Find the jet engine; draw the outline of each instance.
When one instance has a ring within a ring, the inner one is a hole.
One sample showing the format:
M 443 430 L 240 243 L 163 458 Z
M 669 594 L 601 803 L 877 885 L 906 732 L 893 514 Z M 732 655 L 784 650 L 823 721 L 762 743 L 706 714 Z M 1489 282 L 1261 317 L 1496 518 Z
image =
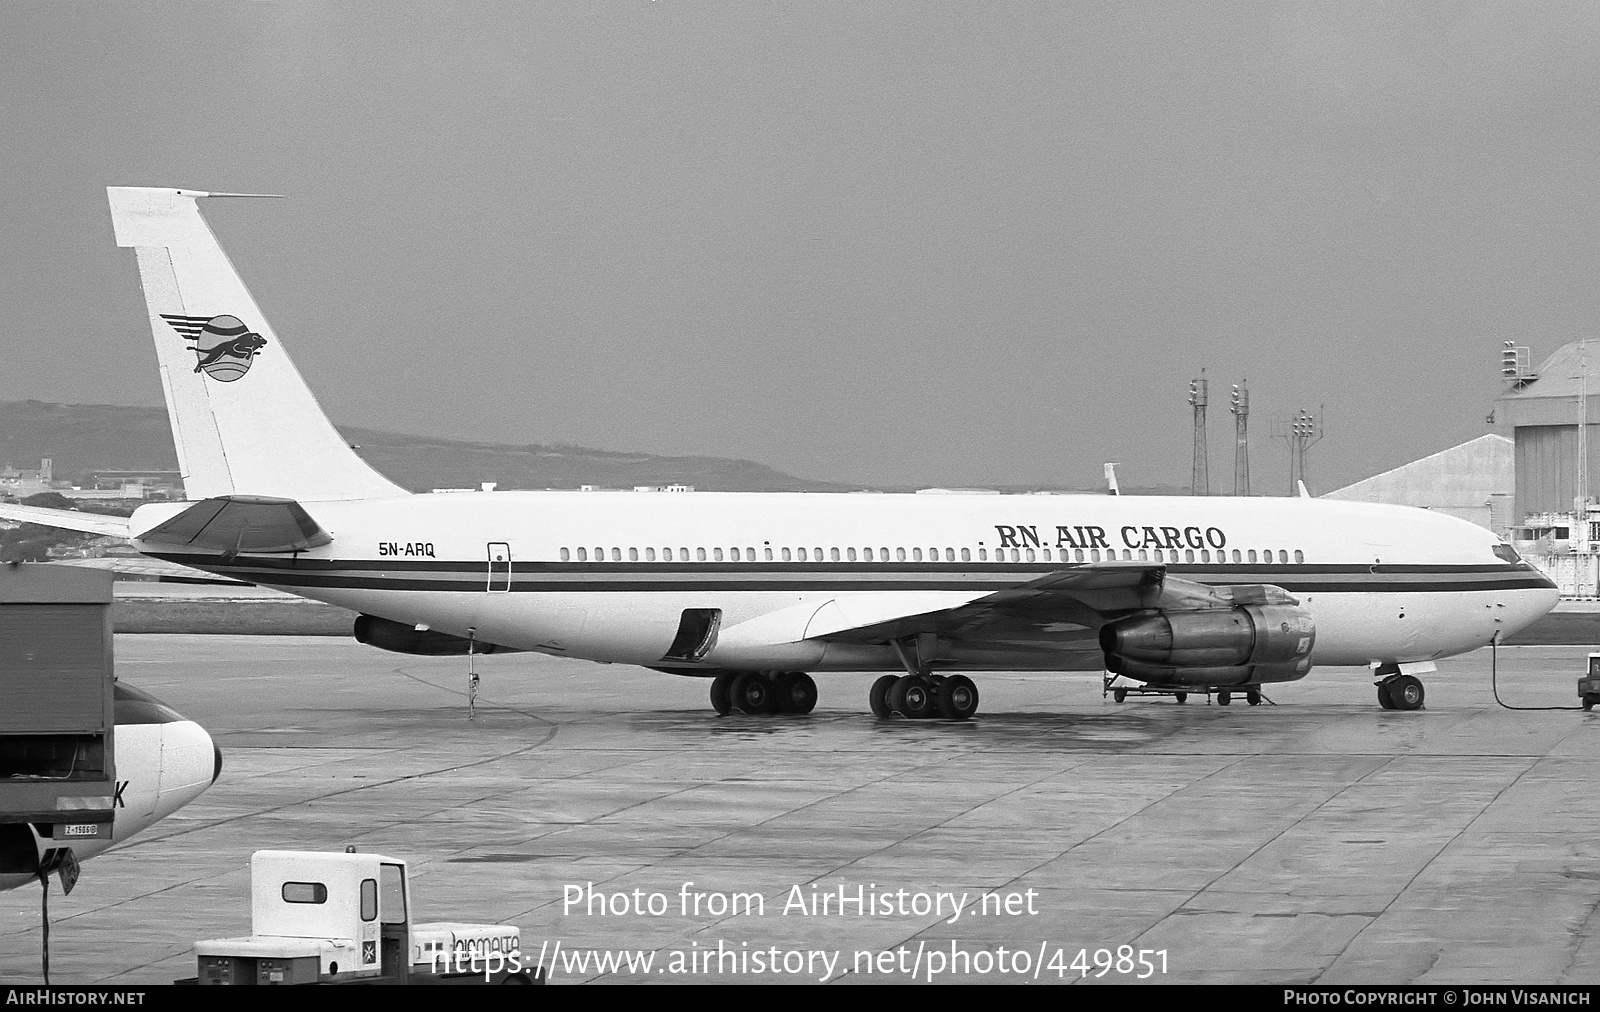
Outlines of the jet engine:
M 1293 604 L 1252 604 L 1223 609 L 1147 612 L 1104 625 L 1098 636 L 1108 670 L 1147 682 L 1202 686 L 1235 685 L 1296 680 L 1307 675 L 1316 631 L 1310 613 Z
M 394 652 L 432 656 L 465 655 L 470 652 L 477 654 L 520 652 L 516 649 L 427 629 L 419 629 L 414 626 L 362 613 L 355 621 L 353 633 L 358 642 Z

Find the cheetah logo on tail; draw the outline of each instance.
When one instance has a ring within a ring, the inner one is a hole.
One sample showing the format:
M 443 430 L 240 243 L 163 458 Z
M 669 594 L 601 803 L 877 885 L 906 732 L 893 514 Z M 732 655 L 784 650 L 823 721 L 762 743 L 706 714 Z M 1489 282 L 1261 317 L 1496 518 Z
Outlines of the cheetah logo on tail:
M 169 314 L 160 314 L 188 343 L 198 356 L 194 372 L 202 372 L 221 382 L 233 382 L 249 371 L 253 359 L 268 343 L 262 336 L 251 331 L 236 317 L 229 315 L 210 317 L 193 317 Z

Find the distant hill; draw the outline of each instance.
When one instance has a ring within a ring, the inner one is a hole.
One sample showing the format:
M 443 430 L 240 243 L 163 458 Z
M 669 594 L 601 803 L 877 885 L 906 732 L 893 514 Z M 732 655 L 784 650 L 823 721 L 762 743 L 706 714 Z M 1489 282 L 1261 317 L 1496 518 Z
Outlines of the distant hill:
M 798 478 L 750 461 L 703 456 L 672 457 L 605 451 L 572 446 L 514 445 L 438 439 L 341 426 L 340 432 L 370 464 L 400 485 L 419 492 L 438 487 L 476 487 L 482 481 L 496 481 L 502 489 L 575 488 L 583 483 L 614 488 L 679 483 L 714 491 L 850 491 L 854 486 Z M 0 461 L 21 468 L 36 467 L 41 456 L 51 456 L 56 478 L 70 480 L 95 469 L 176 470 L 178 465 L 164 408 L 103 405 L 63 405 L 30 400 L 0 403 Z

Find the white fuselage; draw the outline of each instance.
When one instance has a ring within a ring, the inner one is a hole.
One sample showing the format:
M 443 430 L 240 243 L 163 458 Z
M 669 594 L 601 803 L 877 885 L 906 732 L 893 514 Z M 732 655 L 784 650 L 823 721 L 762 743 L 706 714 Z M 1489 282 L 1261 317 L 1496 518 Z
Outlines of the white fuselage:
M 147 553 L 386 618 L 488 643 L 598 661 L 660 666 L 686 608 L 721 608 L 721 634 L 696 669 L 897 670 L 891 647 L 826 639 L 827 632 L 890 617 L 940 611 L 1076 566 L 1112 561 L 1160 563 L 1171 576 L 1214 585 L 1270 584 L 1289 590 L 1315 618 L 1313 663 L 1340 665 L 1423 661 L 1475 649 L 1527 625 L 1554 606 L 1558 591 L 1526 563 L 1496 556 L 1497 537 L 1476 525 L 1419 509 L 1305 499 L 1051 495 L 552 492 L 486 492 L 303 503 L 333 542 L 295 555 L 223 555 L 141 543 Z M 946 666 L 973 669 L 1092 669 L 1102 666 L 1091 623 L 1076 619 L 1078 632 L 1031 644 L 954 644 Z M 146 505 L 133 519 L 134 538 L 181 511 L 188 504 Z

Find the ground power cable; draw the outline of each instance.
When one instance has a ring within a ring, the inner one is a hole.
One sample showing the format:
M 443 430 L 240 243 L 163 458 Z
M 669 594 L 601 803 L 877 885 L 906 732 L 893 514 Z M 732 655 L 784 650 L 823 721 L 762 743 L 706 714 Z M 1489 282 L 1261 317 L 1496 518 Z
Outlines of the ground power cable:
M 1509 710 L 1526 711 L 1555 711 L 1582 710 L 1583 706 L 1515 706 L 1504 702 L 1498 694 L 1497 681 L 1497 657 L 1500 634 L 1497 630 L 1491 641 L 1491 686 L 1495 700 L 1500 706 Z

